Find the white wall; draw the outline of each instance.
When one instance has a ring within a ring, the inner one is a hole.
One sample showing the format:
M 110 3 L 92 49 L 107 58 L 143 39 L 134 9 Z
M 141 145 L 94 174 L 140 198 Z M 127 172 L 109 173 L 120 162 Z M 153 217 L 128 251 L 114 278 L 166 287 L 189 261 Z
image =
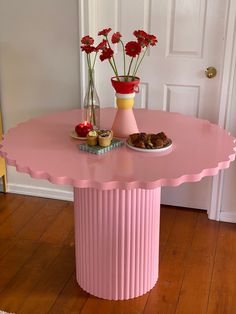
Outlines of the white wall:
M 55 111 L 79 107 L 80 92 L 79 87 L 79 45 L 78 22 L 78 0 L 0 0 L 0 36 L 1 66 L 0 70 L 1 78 L 1 103 L 5 131 L 23 121 L 35 116 Z M 40 181 L 32 179 L 27 175 L 17 173 L 11 166 L 8 170 L 9 189 L 23 192 L 25 184 L 29 193 L 35 194 L 43 192 L 52 196 L 54 192 L 46 189 L 62 189 L 69 198 L 72 194 L 65 191 L 72 191 L 69 187 L 59 187 L 42 180 Z

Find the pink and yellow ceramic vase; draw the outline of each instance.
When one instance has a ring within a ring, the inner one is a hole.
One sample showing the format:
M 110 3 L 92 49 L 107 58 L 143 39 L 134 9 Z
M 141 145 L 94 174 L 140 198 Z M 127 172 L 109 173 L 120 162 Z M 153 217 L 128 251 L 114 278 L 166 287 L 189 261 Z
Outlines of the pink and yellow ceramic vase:
M 128 82 L 124 79 L 126 78 L 121 76 L 119 81 L 115 76 L 111 80 L 112 84 L 116 92 L 116 98 L 117 110 L 115 118 L 112 126 L 112 130 L 114 134 L 114 136 L 124 138 L 128 137 L 130 134 L 139 132 L 133 110 L 134 101 L 135 93 L 139 92 L 139 85 L 140 80 L 136 76 L 132 81 L 132 77 L 128 78 Z

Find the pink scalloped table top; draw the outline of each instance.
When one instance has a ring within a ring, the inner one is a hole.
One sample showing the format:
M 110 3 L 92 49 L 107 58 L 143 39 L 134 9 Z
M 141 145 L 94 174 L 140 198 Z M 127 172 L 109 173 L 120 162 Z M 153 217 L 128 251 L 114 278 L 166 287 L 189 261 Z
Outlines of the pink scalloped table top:
M 101 189 L 128 188 L 143 188 L 150 189 L 162 186 L 177 186 L 184 182 L 200 181 L 202 177 L 216 175 L 220 169 L 228 168 L 231 161 L 235 159 L 236 149 L 236 139 L 223 129 L 218 126 L 207 121 L 184 115 L 155 110 L 135 109 L 134 111 L 138 126 L 140 131 L 150 133 L 165 132 L 173 142 L 172 148 L 165 152 L 160 153 L 145 153 L 132 150 L 125 145 L 102 155 L 96 155 L 82 151 L 78 147 L 81 141 L 71 138 L 70 133 L 81 120 L 82 110 L 72 110 L 39 117 L 20 124 L 16 127 L 9 130 L 5 136 L 0 149 L 1 155 L 6 159 L 8 164 L 15 166 L 18 171 L 30 174 L 33 178 L 46 179 L 53 183 L 69 185 L 76 187 L 93 187 Z M 101 128 L 111 128 L 116 109 L 110 108 L 101 109 Z

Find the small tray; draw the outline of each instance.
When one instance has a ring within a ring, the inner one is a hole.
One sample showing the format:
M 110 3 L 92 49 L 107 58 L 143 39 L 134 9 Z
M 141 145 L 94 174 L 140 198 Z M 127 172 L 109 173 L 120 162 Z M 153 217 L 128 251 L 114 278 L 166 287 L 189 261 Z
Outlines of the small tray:
M 164 147 L 155 149 L 149 149 L 139 148 L 132 145 L 127 141 L 126 144 L 129 148 L 134 150 L 147 153 L 160 152 L 166 151 L 170 149 L 172 146 L 172 141 L 170 138 L 169 141 L 170 141 L 168 145 Z
M 81 137 L 77 135 L 77 134 L 74 130 L 70 132 L 70 136 L 75 139 L 84 140 L 86 140 L 86 137 Z
M 83 151 L 85 151 L 94 154 L 100 155 L 112 150 L 121 146 L 124 144 L 124 141 L 114 138 L 113 138 L 111 143 L 112 144 L 106 147 L 102 147 L 98 145 L 94 146 L 90 146 L 86 143 L 83 143 L 79 145 L 79 149 Z

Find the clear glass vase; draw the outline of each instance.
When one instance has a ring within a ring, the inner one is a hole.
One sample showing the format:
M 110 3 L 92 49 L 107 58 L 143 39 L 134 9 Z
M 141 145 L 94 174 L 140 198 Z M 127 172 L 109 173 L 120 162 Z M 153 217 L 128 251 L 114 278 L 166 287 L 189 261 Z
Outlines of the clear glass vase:
M 99 129 L 100 127 L 100 102 L 97 91 L 96 92 L 94 77 L 94 71 L 88 71 L 88 85 L 86 93 L 84 100 L 84 113 L 86 121 L 92 124 L 94 129 Z

